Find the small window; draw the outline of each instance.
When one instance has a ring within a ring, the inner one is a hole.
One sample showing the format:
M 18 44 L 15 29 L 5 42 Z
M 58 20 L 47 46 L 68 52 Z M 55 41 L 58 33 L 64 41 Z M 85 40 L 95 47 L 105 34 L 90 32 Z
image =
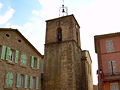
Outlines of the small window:
M 10 50 L 9 61 L 12 62 L 13 62 L 15 53 L 14 54 L 14 50 Z
M 109 52 L 114 52 L 113 41 L 111 40 L 106 40 L 106 51 Z
M 57 39 L 59 42 L 62 41 L 62 30 L 63 29 L 59 28 L 57 30 Z
M 32 83 L 32 88 L 35 88 L 36 80 L 35 76 L 34 78 L 33 76 Z
M 6 37 L 9 37 L 9 34 L 6 34 Z
M 23 85 L 24 77 L 21 73 L 19 82 L 20 84 L 20 88 L 23 88 Z
M 108 64 L 108 68 L 110 76 L 111 75 L 116 75 L 117 74 L 116 69 L 116 61 L 109 61 Z
M 78 32 L 76 30 L 76 34 L 77 44 L 78 42 Z
M 59 26 L 63 23 L 60 21 L 58 21 L 57 24 Z
M 38 58 L 34 57 L 34 67 L 32 68 L 37 68 L 37 59 Z
M 18 40 L 18 42 L 21 42 L 21 40 Z

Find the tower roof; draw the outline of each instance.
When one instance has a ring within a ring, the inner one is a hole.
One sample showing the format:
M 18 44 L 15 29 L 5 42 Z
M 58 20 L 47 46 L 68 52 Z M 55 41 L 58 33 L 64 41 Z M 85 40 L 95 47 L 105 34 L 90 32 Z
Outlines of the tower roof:
M 78 25 L 80 29 L 80 26 L 77 21 L 73 14 L 65 16 L 63 16 L 61 17 L 48 20 L 45 21 L 48 22 L 53 21 L 59 19 L 63 19 L 67 17 L 71 17 L 74 18 L 74 19 Z

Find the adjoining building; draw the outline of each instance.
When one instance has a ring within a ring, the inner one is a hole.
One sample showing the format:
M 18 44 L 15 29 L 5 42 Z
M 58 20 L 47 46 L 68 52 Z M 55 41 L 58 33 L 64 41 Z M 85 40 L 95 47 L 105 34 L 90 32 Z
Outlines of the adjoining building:
M 82 82 L 83 80 L 82 86 L 82 90 L 93 90 L 93 84 L 92 71 L 92 62 L 89 51 L 85 50 L 83 51 L 82 52 Z
M 0 90 L 41 90 L 41 62 L 43 58 L 43 57 L 35 48 L 20 32 L 16 29 L 4 28 L 0 28 Z
M 98 59 L 98 72 L 99 90 L 120 90 L 120 33 L 110 33 L 112 34 L 97 35 L 94 37 L 95 41 L 95 52 L 97 53 Z

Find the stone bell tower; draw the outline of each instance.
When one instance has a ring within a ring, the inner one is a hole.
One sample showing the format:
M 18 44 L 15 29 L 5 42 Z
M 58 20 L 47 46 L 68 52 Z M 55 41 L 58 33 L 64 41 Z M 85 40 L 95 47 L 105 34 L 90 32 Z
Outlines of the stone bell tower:
M 75 18 L 74 15 L 67 15 L 69 16 L 65 16 L 58 18 L 46 21 L 46 34 L 45 49 L 44 66 L 44 89 L 47 90 L 81 90 L 81 82 L 82 84 L 81 75 L 81 52 L 80 35 L 80 27 Z

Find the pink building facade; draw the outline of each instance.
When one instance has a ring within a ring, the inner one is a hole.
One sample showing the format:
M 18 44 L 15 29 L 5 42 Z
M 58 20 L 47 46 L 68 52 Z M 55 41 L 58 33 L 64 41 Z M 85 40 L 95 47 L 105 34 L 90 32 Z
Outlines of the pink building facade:
M 98 35 L 94 37 L 95 41 L 95 52 L 97 53 L 98 61 L 98 78 L 99 90 L 120 90 L 120 33 L 111 33 L 113 34 Z

